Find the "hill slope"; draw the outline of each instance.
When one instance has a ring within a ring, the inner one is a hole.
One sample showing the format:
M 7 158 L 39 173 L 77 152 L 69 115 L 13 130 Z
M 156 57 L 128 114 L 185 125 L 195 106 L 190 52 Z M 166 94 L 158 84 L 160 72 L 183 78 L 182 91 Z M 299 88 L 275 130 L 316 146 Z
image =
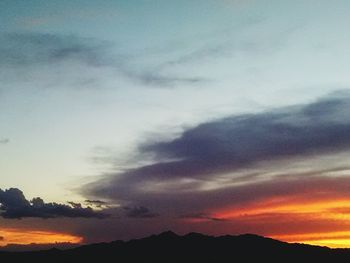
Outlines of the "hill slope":
M 109 243 L 102 243 L 83 246 L 68 250 L 60 250 L 54 249 L 36 252 L 24 252 L 20 253 L 0 252 L 0 261 L 9 260 L 9 262 L 18 262 L 25 260 L 32 262 L 70 262 L 74 261 L 85 262 L 185 262 L 256 262 L 257 260 L 266 262 L 287 262 L 285 261 L 312 262 L 350 262 L 350 250 L 344 249 L 331 249 L 324 247 L 313 246 L 298 244 L 291 244 L 255 235 L 248 234 L 237 236 L 229 236 L 213 237 L 195 233 L 191 233 L 184 236 L 179 236 L 174 233 L 169 231 L 159 235 L 155 235 L 141 239 L 128 241 L 116 241 Z

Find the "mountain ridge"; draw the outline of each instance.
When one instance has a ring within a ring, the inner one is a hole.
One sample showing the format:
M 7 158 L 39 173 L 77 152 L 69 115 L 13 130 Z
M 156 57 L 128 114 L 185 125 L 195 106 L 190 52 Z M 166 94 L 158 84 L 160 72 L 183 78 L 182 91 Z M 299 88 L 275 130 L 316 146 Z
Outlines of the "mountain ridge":
M 123 262 L 233 262 L 237 260 L 267 260 L 270 262 L 277 262 L 289 260 L 299 260 L 299 262 L 305 262 L 310 260 L 340 262 L 350 259 L 350 249 L 333 249 L 325 247 L 295 243 L 288 243 L 265 237 L 253 234 L 214 236 L 205 235 L 200 233 L 192 232 L 185 235 L 179 235 L 171 231 L 166 231 L 157 235 L 153 235 L 143 238 L 126 241 L 118 240 L 107 243 L 100 243 L 84 245 L 66 250 L 54 249 L 30 252 L 0 252 L 0 260 L 11 260 L 11 262 L 18 262 L 24 260 L 32 260 L 36 262 L 63 261 L 81 260 L 87 262 L 91 262 L 108 259 L 112 259 Z

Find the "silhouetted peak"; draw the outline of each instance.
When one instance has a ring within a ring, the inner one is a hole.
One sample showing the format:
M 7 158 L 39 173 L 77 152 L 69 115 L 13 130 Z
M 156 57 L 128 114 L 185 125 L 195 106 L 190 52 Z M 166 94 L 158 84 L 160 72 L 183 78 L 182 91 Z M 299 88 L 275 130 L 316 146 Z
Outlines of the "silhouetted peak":
M 176 263 L 181 262 L 185 263 L 202 262 L 258 262 L 262 261 L 273 262 L 286 262 L 286 260 L 296 262 L 349 262 L 350 258 L 350 249 L 341 250 L 307 245 L 291 244 L 252 234 L 247 234 L 236 236 L 225 235 L 227 236 L 214 237 L 192 232 L 184 236 L 180 236 L 171 231 L 167 231 L 160 234 L 140 239 L 127 241 L 117 241 L 110 243 L 105 243 L 93 244 L 73 249 L 63 250 L 54 249 L 37 252 L 15 253 L 0 252 L 0 258 L 1 262 L 24 262 L 27 260 L 37 262 L 59 262 L 69 262 L 74 261 L 91 262 L 91 258 L 108 259 L 112 259 L 116 262 L 163 262 Z
M 244 242 L 254 244 L 262 244 L 272 246 L 279 245 L 283 244 L 283 242 L 270 238 L 261 236 L 254 234 L 243 234 L 236 237 L 242 242 Z
M 172 231 L 168 230 L 168 231 L 163 232 L 156 237 L 163 238 L 174 238 L 179 237 L 177 234 Z

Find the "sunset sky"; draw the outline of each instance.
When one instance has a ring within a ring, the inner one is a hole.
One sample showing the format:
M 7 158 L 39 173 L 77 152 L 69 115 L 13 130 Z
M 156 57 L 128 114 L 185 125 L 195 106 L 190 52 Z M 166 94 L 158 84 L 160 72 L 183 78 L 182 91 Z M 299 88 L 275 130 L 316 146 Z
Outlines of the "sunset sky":
M 289 1 L 273 0 L 102 0 L 96 1 L 84 0 L 0 0 L 0 245 L 61 242 L 84 243 L 136 238 L 170 229 L 181 234 L 194 231 L 214 235 L 252 233 L 293 242 L 302 242 L 333 247 L 350 247 L 350 34 L 348 30 L 350 1 L 302 0 Z

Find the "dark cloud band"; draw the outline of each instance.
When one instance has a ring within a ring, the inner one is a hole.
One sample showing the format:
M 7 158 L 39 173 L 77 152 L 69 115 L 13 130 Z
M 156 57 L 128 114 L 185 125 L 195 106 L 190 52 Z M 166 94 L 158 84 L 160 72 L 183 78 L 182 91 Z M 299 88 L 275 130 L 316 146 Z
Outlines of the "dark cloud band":
M 279 187 L 284 184 L 284 179 L 290 181 L 294 174 L 295 178 L 312 177 L 312 172 L 288 171 L 289 175 L 282 180 L 272 181 L 267 178 L 262 178 L 264 171 L 237 176 L 237 172 L 251 169 L 265 163 L 284 161 L 288 159 L 312 156 L 320 156 L 326 154 L 336 154 L 350 149 L 350 120 L 347 115 L 350 110 L 350 93 L 340 92 L 331 95 L 309 104 L 279 108 L 261 113 L 238 115 L 207 122 L 187 130 L 182 133 L 179 137 L 172 140 L 160 142 L 149 142 L 139 147 L 140 156 L 155 156 L 155 163 L 117 173 L 104 176 L 101 180 L 86 186 L 83 192 L 88 195 L 114 199 L 120 201 L 142 203 L 153 210 L 170 208 L 174 211 L 186 213 L 192 213 L 194 207 L 200 209 L 217 205 L 224 200 L 230 200 L 237 203 L 274 195 L 274 186 Z M 209 191 L 202 186 L 208 182 L 215 183 L 220 181 L 223 175 L 227 175 L 231 173 L 230 185 L 214 188 Z M 269 181 L 266 188 L 259 185 L 262 179 Z M 318 184 L 312 180 L 304 183 Z M 235 181 L 243 186 L 235 186 Z M 324 172 L 314 170 L 320 175 Z
M 46 203 L 39 197 L 35 198 L 30 201 L 27 200 L 24 195 L 23 192 L 16 188 L 11 188 L 4 191 L 0 189 L 0 214 L 3 218 L 14 219 L 19 219 L 27 217 L 46 218 L 68 217 L 73 218 L 77 217 L 88 218 L 105 218 L 109 216 L 102 212 L 98 212 L 89 207 L 85 208 L 82 207 L 81 204 L 70 202 L 71 206 L 63 204 L 53 203 Z

